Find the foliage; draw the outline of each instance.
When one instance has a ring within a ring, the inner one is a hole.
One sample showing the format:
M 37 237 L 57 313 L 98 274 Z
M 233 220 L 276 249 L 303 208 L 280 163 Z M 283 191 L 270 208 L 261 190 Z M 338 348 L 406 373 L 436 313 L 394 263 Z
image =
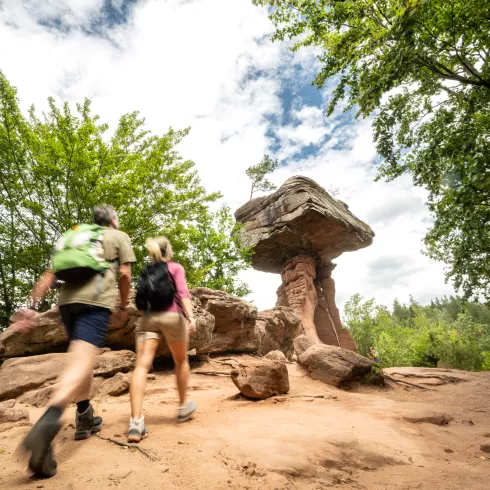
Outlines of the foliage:
M 429 207 L 435 217 L 435 223 L 425 238 L 428 255 L 447 264 L 447 277 L 453 279 L 456 287 L 462 289 L 466 298 L 480 293 L 490 299 L 490 180 L 488 169 L 490 158 L 490 3 L 477 0 L 324 0 L 253 0 L 254 4 L 271 6 L 270 16 L 276 27 L 274 40 L 295 39 L 294 50 L 307 46 L 317 46 L 323 53 L 318 57 L 322 67 L 313 82 L 321 89 L 329 79 L 337 83 L 327 110 L 329 116 L 338 104 L 345 100 L 345 110 L 357 107 L 357 116 L 366 117 L 374 113 L 374 136 L 378 152 L 385 160 L 379 168 L 379 178 L 393 179 L 408 171 L 415 184 L 429 190 Z
M 445 367 L 477 371 L 490 369 L 490 309 L 488 305 L 477 303 L 466 303 L 460 298 L 451 297 L 433 301 L 429 306 L 420 306 L 412 298 L 408 307 L 395 300 L 391 313 L 386 307 L 376 305 L 373 299 L 365 301 L 357 293 L 345 305 L 344 320 L 357 343 L 360 353 L 367 356 L 372 346 L 377 351 L 382 367 L 403 366 L 412 366 Z
M 226 291 L 237 296 L 244 296 L 252 293 L 247 285 L 238 279 L 237 274 L 250 265 L 252 250 L 240 246 L 239 230 L 242 225 L 235 222 L 229 207 L 223 207 L 214 214 L 208 213 L 199 221 L 191 225 L 178 230 L 173 236 L 178 236 L 178 240 L 173 240 L 173 246 L 176 256 L 187 272 L 187 280 L 190 287 L 202 286 Z
M 275 185 L 265 178 L 266 175 L 272 172 L 277 168 L 278 164 L 278 160 L 272 160 L 270 156 L 266 154 L 260 163 L 254 166 L 249 167 L 246 171 L 247 176 L 252 180 L 250 199 L 252 199 L 253 193 L 257 191 L 267 191 L 276 189 Z
M 190 130 L 176 131 L 172 129 L 162 136 L 157 136 L 144 129 L 144 120 L 135 112 L 122 116 L 113 134 L 108 135 L 108 125 L 100 122 L 99 117 L 92 114 L 89 99 L 76 106 L 74 114 L 66 102 L 60 109 L 50 97 L 48 112 L 38 116 L 32 106 L 26 118 L 21 112 L 15 90 L 0 71 L 0 327 L 6 325 L 12 312 L 22 305 L 29 289 L 45 268 L 49 266 L 52 247 L 57 237 L 74 224 L 91 221 L 93 206 L 103 203 L 112 203 L 119 215 L 121 229 L 131 236 L 139 264 L 146 255 L 145 244 L 148 237 L 165 233 L 176 245 L 176 260 L 183 259 L 192 285 L 203 284 L 221 288 L 236 294 L 243 294 L 249 290 L 237 278 L 237 272 L 247 266 L 247 251 L 242 251 L 232 233 L 234 225 L 228 209 L 212 214 L 208 205 L 220 197 L 219 193 L 207 193 L 201 184 L 193 162 L 183 159 L 174 149 Z M 52 297 L 43 306 L 49 307 Z

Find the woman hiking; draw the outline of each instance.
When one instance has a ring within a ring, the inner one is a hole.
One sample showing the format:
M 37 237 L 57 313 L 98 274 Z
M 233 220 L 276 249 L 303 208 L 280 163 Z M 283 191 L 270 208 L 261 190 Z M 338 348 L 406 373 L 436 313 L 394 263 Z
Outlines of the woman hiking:
M 138 442 L 149 434 L 142 413 L 143 400 L 148 373 L 151 367 L 158 347 L 163 336 L 167 343 L 175 364 L 177 383 L 180 401 L 177 418 L 179 422 L 187 421 L 196 409 L 196 403 L 186 399 L 189 375 L 189 367 L 187 355 L 188 347 L 188 334 L 196 329 L 196 322 L 193 316 L 192 305 L 183 267 L 172 260 L 173 252 L 169 240 L 164 236 L 147 241 L 150 263 L 142 270 L 136 296 L 136 305 L 142 314 L 136 329 L 136 365 L 132 375 L 130 387 L 131 415 L 129 427 L 128 442 Z

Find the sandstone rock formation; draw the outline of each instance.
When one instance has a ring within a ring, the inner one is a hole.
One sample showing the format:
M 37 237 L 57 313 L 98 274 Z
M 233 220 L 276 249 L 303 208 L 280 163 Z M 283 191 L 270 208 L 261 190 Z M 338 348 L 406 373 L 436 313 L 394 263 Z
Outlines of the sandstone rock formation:
M 36 356 L 8 359 L 0 368 L 0 401 L 16 398 L 26 393 L 43 388 L 47 388 L 46 393 L 40 394 L 46 399 L 50 396 L 49 387 L 55 383 L 58 376 L 64 368 L 68 354 L 62 353 L 55 353 Z M 127 372 L 131 370 L 135 361 L 135 353 L 130 351 L 119 351 L 115 352 L 105 352 L 97 357 L 94 375 L 99 377 L 108 378 L 119 372 Z M 37 405 L 43 406 L 38 400 Z
M 57 308 L 53 308 L 47 312 L 39 314 L 36 319 L 38 326 L 27 333 L 13 332 L 8 329 L 0 335 L 0 361 L 14 357 L 61 352 L 65 351 L 68 344 L 68 340 Z M 140 317 L 134 303 L 134 290 L 130 294 L 127 310 L 128 318 L 124 325 L 111 324 L 106 339 L 106 345 L 112 349 L 135 349 L 135 335 L 134 330 Z M 196 332 L 191 334 L 189 350 L 205 344 L 211 340 L 214 327 L 214 317 L 202 308 L 197 298 L 192 298 L 194 314 L 197 324 Z M 163 341 L 156 355 L 169 357 L 170 353 L 166 345 Z
M 253 399 L 264 399 L 274 395 L 289 393 L 289 380 L 288 371 L 286 366 L 283 362 L 262 361 L 258 360 L 256 361 L 242 361 L 238 367 L 231 372 L 231 377 L 233 382 L 244 396 Z
M 315 344 L 310 347 L 298 357 L 298 362 L 306 368 L 312 378 L 333 386 L 338 386 L 345 382 L 362 377 L 369 373 L 374 363 L 363 356 L 349 350 L 334 346 L 328 345 Z
M 213 290 L 209 288 L 202 287 L 192 289 L 191 293 L 193 297 L 198 299 L 202 309 L 212 315 L 216 321 L 210 340 L 196 348 L 198 354 L 204 354 L 226 352 L 257 352 L 261 342 L 260 336 L 255 326 L 258 314 L 256 306 L 222 291 Z
M 370 227 L 354 216 L 343 202 L 334 199 L 322 188 L 312 180 L 304 177 L 294 177 L 289 179 L 273 194 L 251 200 L 235 212 L 236 220 L 243 223 L 242 240 L 245 245 L 255 247 L 251 262 L 255 269 L 266 272 L 281 273 L 282 284 L 278 290 L 278 306 L 291 306 L 302 318 L 302 329 L 305 335 L 317 344 L 326 343 L 353 350 L 357 349 L 349 332 L 342 328 L 339 312 L 335 304 L 335 284 L 331 274 L 335 266 L 331 261 L 345 252 L 357 250 L 371 245 L 374 235 Z
M 292 308 L 288 307 L 277 306 L 269 310 L 259 312 L 256 324 L 261 339 L 260 346 L 258 353 L 263 356 L 272 351 L 281 351 L 288 360 L 291 360 L 294 353 L 294 348 L 293 341 L 298 334 L 301 328 L 301 318 Z
M 197 322 L 197 331 L 190 335 L 189 351 L 193 351 L 197 354 L 211 354 L 225 352 L 257 353 L 264 355 L 272 350 L 280 350 L 290 359 L 293 353 L 293 342 L 301 324 L 301 318 L 289 307 L 277 307 L 258 314 L 256 306 L 222 291 L 217 291 L 207 288 L 196 288 L 191 290 L 194 316 Z M 12 358 L 32 355 L 65 352 L 68 342 L 57 307 L 47 312 L 37 315 L 38 326 L 26 334 L 8 330 L 0 335 L 0 363 L 4 360 Z M 106 345 L 111 349 L 135 349 L 135 329 L 140 316 L 135 307 L 134 300 L 134 292 L 131 292 L 128 307 L 128 318 L 124 325 L 111 324 L 106 339 Z M 171 357 L 166 343 L 162 342 L 157 352 L 158 357 Z M 38 396 L 45 398 L 47 390 Z

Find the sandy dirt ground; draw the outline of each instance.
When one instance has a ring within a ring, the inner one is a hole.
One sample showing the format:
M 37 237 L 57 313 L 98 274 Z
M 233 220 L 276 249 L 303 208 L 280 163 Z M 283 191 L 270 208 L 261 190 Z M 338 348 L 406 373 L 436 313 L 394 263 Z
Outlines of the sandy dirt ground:
M 257 402 L 235 397 L 237 390 L 227 376 L 192 375 L 191 395 L 199 407 L 194 419 L 182 424 L 176 424 L 176 394 L 174 377 L 170 371 L 152 373 L 156 377 L 148 383 L 144 414 L 151 434 L 139 445 L 147 454 L 95 437 L 79 442 L 73 440 L 74 406 L 67 410 L 63 418 L 65 425 L 56 440 L 55 453 L 59 466 L 57 475 L 50 479 L 37 479 L 28 474 L 25 463 L 16 451 L 27 427 L 0 428 L 0 489 L 104 489 L 112 487 L 150 489 L 324 489 L 328 488 L 365 489 L 487 490 L 490 486 L 490 454 L 480 451 L 480 444 L 490 441 L 490 373 L 468 374 L 463 382 L 444 384 L 436 382 L 426 391 L 398 384 L 392 390 L 358 385 L 347 391 L 334 388 L 310 379 L 302 368 L 295 364 L 288 364 L 291 388 L 290 394 Z M 105 397 L 94 401 L 97 413 L 105 419 L 102 435 L 125 443 L 129 416 L 129 398 L 127 394 L 119 397 Z M 44 409 L 31 408 L 31 422 L 40 416 Z M 217 370 L 214 363 L 204 365 L 205 370 Z M 436 425 L 441 421 L 450 420 L 446 425 Z

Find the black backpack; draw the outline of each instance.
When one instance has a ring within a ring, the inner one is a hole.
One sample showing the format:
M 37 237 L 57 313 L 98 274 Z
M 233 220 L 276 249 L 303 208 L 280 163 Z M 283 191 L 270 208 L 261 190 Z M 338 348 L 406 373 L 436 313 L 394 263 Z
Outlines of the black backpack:
M 166 262 L 159 262 L 159 263 L 147 265 L 141 273 L 139 280 L 136 296 L 136 305 L 139 310 L 159 312 L 166 309 L 172 305 L 175 299 L 175 285 L 172 277 L 170 273 Z

